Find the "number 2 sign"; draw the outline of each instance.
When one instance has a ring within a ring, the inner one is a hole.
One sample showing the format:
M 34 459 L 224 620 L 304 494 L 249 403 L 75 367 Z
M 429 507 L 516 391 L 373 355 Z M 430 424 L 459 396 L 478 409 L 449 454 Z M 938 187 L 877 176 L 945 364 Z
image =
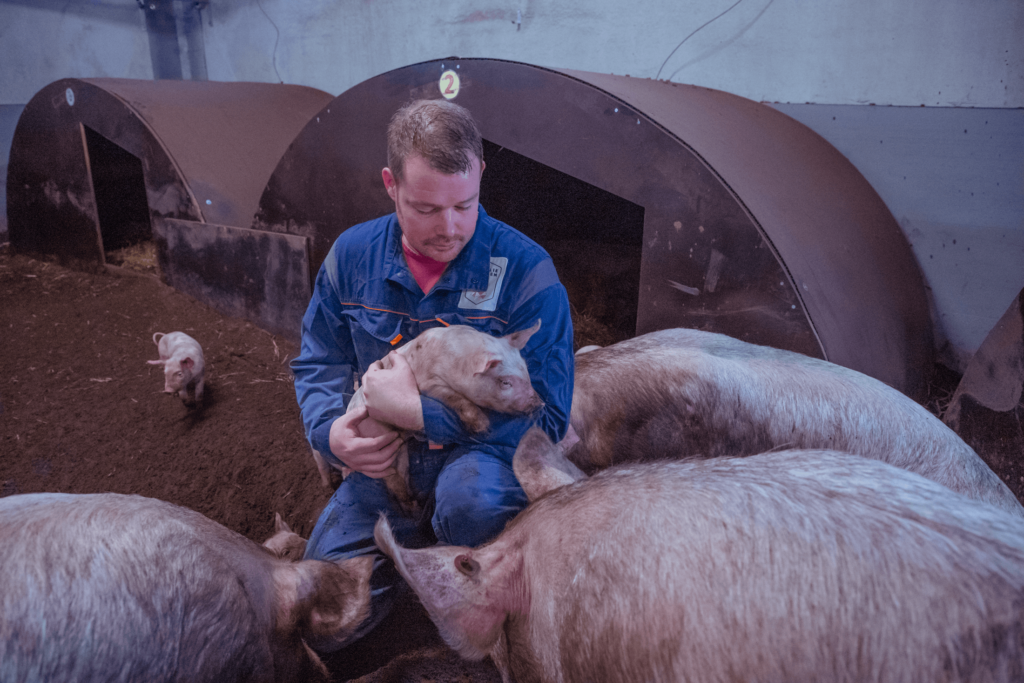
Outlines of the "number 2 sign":
M 442 73 L 439 84 L 440 91 L 444 98 L 450 100 L 455 98 L 458 94 L 460 86 L 460 78 L 454 70 L 447 70 Z

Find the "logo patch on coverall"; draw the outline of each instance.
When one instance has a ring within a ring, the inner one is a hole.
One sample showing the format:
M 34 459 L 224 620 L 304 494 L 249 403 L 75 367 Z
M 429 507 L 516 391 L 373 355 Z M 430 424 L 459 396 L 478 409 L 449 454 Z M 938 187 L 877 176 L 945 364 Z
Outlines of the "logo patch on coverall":
M 487 289 L 482 291 L 474 290 L 463 290 L 458 304 L 459 308 L 471 309 L 495 312 L 497 300 L 507 268 L 508 258 L 504 257 L 490 257 L 489 277 Z

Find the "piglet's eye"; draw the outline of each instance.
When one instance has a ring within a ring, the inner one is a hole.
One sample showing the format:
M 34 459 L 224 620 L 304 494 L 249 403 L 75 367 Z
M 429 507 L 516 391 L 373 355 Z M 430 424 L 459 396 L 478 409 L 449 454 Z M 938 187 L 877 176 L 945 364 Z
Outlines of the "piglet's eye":
M 480 568 L 479 563 L 474 560 L 467 555 L 463 554 L 455 558 L 455 565 L 458 571 L 466 576 L 473 577 L 478 573 Z
M 502 386 L 508 388 L 512 387 L 512 382 L 509 380 L 505 379 L 501 379 L 500 382 Z

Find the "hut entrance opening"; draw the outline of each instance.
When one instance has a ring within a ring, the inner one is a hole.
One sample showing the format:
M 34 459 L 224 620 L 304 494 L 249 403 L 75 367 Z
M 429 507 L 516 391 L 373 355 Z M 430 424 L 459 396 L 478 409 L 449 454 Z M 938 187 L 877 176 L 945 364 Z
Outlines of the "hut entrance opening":
M 155 265 L 151 226 L 145 184 L 143 165 L 139 158 L 90 128 L 84 125 L 92 183 L 101 238 L 106 262 L 119 266 L 140 261 L 150 261 Z
M 481 185 L 481 202 L 490 215 L 511 225 L 526 234 L 548 251 L 569 297 L 577 340 L 606 345 L 635 336 L 638 306 L 644 211 L 643 207 L 508 149 L 484 140 L 485 171 Z

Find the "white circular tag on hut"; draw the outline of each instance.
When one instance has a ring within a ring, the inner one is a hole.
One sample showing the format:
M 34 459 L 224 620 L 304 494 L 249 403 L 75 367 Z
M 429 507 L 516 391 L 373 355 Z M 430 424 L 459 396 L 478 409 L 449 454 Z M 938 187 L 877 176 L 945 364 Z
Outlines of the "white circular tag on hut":
M 439 84 L 440 91 L 444 98 L 450 100 L 455 98 L 458 94 L 460 86 L 460 80 L 458 74 L 453 70 L 449 69 L 442 73 Z

